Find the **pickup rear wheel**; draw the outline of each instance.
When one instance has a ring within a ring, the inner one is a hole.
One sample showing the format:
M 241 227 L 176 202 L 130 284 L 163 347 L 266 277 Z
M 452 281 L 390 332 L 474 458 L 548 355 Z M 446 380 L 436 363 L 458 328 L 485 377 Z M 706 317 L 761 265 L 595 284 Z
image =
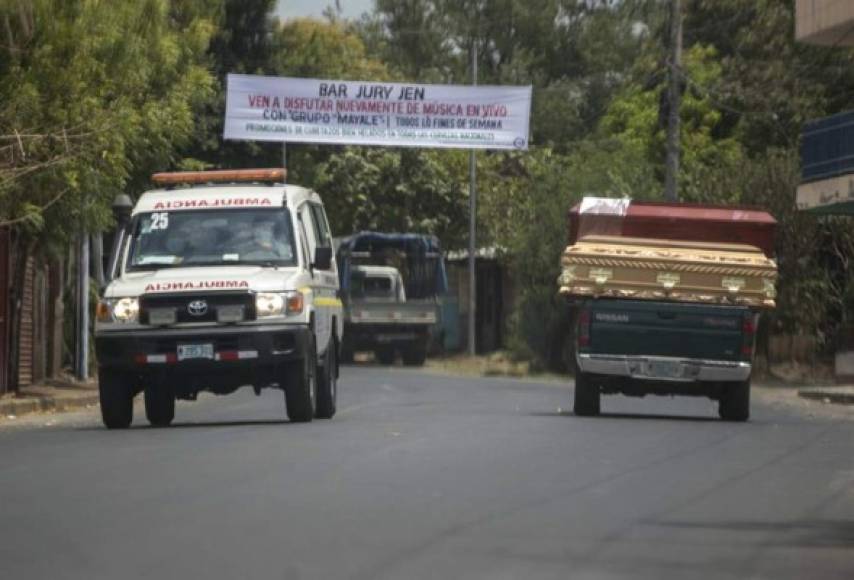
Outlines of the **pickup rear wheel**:
M 393 365 L 395 361 L 395 351 L 393 347 L 388 346 L 375 349 L 375 356 L 378 362 L 384 365 Z
M 287 379 L 284 386 L 287 416 L 291 422 L 310 422 L 314 418 L 316 410 L 317 378 L 317 371 L 315 342 L 313 338 L 309 340 L 304 358 L 289 367 Z
M 420 340 L 407 345 L 402 351 L 402 355 L 403 363 L 408 366 L 420 366 L 424 365 L 427 355 L 427 346 L 426 341 Z
M 152 426 L 159 427 L 165 427 L 170 425 L 174 418 L 175 412 L 175 397 L 171 388 L 167 385 L 155 383 L 146 387 L 144 391 L 144 401 L 146 418 Z
M 318 377 L 316 410 L 315 417 L 322 419 L 330 419 L 336 414 L 337 400 L 338 360 L 338 348 L 336 339 L 332 338 L 325 352 L 323 365 L 318 367 L 317 371 Z
M 600 414 L 600 389 L 593 383 L 589 374 L 580 371 L 576 371 L 574 397 L 574 413 L 578 416 L 595 416 Z
M 750 404 L 750 380 L 723 384 L 721 395 L 719 402 L 719 414 L 721 418 L 726 421 L 732 421 L 743 422 L 749 420 Z
M 130 426 L 133 416 L 133 405 L 134 391 L 129 377 L 124 373 L 102 368 L 98 372 L 98 382 L 101 414 L 104 425 L 109 429 L 124 429 Z

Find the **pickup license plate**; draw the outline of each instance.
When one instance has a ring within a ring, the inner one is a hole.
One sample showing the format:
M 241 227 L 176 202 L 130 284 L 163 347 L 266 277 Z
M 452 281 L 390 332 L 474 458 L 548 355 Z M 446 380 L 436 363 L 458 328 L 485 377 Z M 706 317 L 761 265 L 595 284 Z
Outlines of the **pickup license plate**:
M 682 377 L 682 366 L 678 362 L 664 361 L 653 361 L 649 363 L 649 375 L 656 378 L 678 378 Z
M 188 344 L 186 345 L 178 345 L 177 350 L 177 357 L 178 361 L 192 359 L 214 359 L 214 353 L 213 344 Z
M 394 334 L 380 334 L 376 335 L 375 339 L 377 342 L 384 343 L 406 340 L 413 340 L 417 338 L 417 335 L 413 333 L 396 333 Z

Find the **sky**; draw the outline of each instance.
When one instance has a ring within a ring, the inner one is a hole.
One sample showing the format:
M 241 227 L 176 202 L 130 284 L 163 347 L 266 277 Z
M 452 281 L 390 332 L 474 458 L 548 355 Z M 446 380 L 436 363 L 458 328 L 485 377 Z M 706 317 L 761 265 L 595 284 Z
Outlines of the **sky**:
M 326 6 L 335 4 L 335 0 L 278 0 L 278 5 L 275 13 L 282 19 L 297 17 L 321 17 Z M 340 4 L 342 9 L 342 17 L 350 19 L 356 19 L 364 12 L 370 11 L 373 6 L 373 0 L 340 0 Z

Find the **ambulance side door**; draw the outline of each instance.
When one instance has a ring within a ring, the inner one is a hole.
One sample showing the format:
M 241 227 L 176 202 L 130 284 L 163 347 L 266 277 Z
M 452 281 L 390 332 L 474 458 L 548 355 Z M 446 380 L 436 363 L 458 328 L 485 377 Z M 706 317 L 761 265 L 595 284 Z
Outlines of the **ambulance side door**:
M 334 297 L 335 289 L 329 287 L 327 276 L 331 272 L 312 267 L 312 289 L 314 310 L 315 330 L 318 354 L 325 352 L 328 343 L 331 336 L 331 316 L 330 299 Z M 318 225 L 313 211 L 311 202 L 305 202 L 298 208 L 299 220 L 304 230 L 308 244 L 307 250 L 309 263 L 313 262 L 317 247 L 331 247 L 331 238 L 323 235 L 323 231 Z

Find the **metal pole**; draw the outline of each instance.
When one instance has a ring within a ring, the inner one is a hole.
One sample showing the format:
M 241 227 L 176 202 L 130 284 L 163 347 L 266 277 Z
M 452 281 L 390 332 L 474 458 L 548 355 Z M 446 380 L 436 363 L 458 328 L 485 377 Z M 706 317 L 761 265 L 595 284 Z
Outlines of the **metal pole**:
M 78 293 L 77 316 L 77 330 L 76 377 L 80 382 L 88 379 L 89 322 L 89 236 L 84 232 L 80 233 L 78 245 L 78 272 L 77 289 Z
M 287 148 L 287 144 L 283 140 L 282 145 L 282 153 L 283 167 L 285 170 L 285 174 L 284 181 L 287 182 L 287 171 L 288 167 Z
M 668 119 L 665 190 L 665 200 L 673 202 L 678 201 L 678 181 L 680 158 L 680 118 L 679 114 L 681 103 L 680 85 L 682 41 L 682 17 L 681 0 L 671 0 L 671 28 L 670 32 L 671 56 L 668 95 L 669 114 Z
M 476 178 L 476 152 L 473 148 L 470 152 L 469 169 L 470 169 L 469 230 L 468 266 L 469 270 L 469 305 L 468 328 L 468 353 L 473 357 L 476 353 L 476 250 L 476 215 L 477 201 Z M 477 45 L 473 40 L 472 49 L 472 86 L 477 85 Z

